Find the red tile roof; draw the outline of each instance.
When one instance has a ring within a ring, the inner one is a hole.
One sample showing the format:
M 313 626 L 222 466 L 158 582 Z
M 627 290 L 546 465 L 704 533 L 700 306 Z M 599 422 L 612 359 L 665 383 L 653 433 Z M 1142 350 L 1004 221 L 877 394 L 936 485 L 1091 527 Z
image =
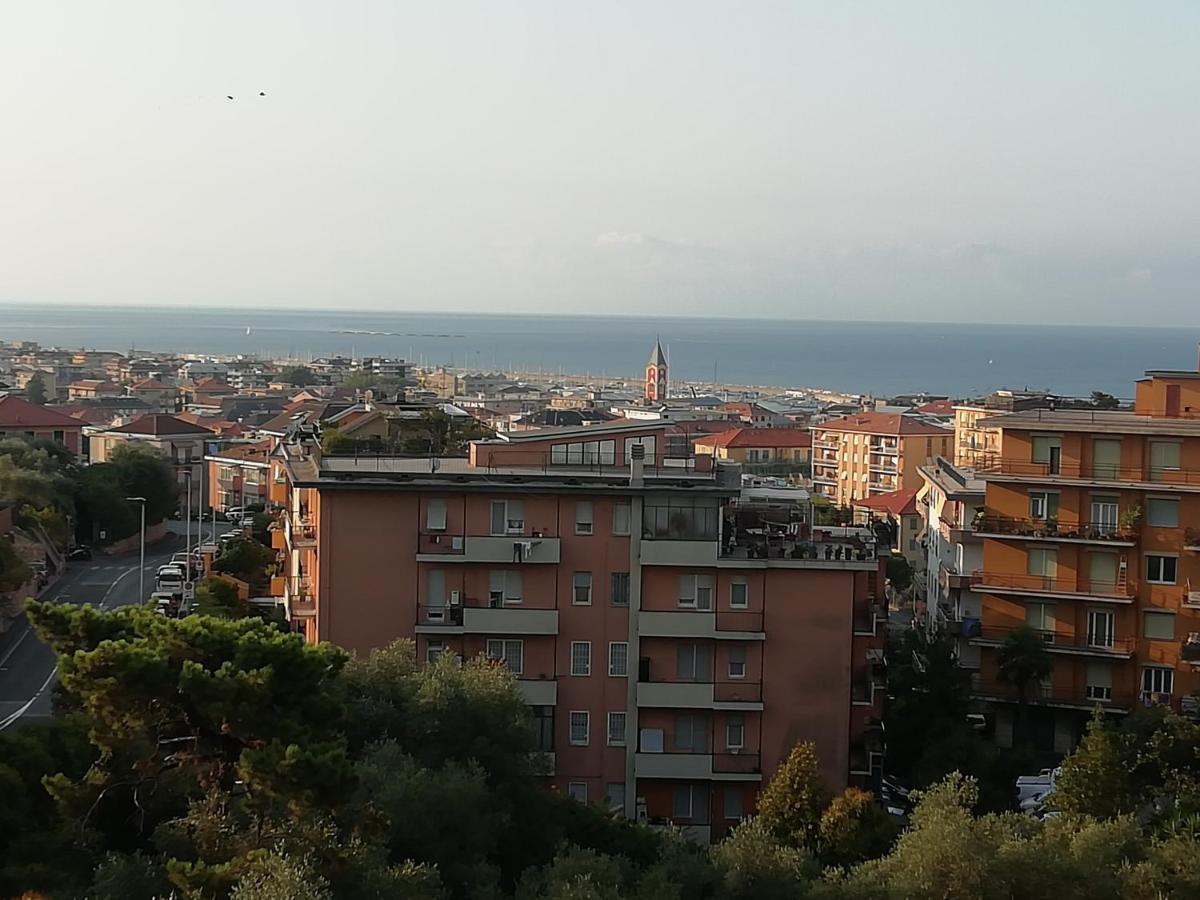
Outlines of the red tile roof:
M 954 416 L 954 405 L 953 401 L 946 399 L 932 401 L 916 408 L 915 412 L 940 416 Z
M 818 430 L 841 431 L 888 435 L 929 435 L 952 436 L 953 430 L 907 415 L 872 412 L 864 412 L 824 422 L 811 426 Z
M 916 497 L 918 488 L 909 488 L 885 493 L 853 502 L 853 507 L 887 512 L 894 516 L 913 515 L 917 514 Z
M 808 430 L 799 428 L 756 428 L 743 427 L 693 439 L 694 443 L 722 448 L 794 448 L 811 447 L 812 437 Z
M 53 408 L 32 403 L 11 394 L 0 394 L 0 430 L 11 428 L 47 427 L 57 429 L 82 428 L 83 422 Z
M 88 403 L 75 403 L 58 405 L 57 410 L 77 420 L 79 424 L 98 425 L 108 425 L 113 419 L 115 414 L 112 409 L 98 406 Z
M 111 433 L 149 435 L 160 436 L 213 434 L 214 430 L 208 426 L 188 422 L 168 414 L 148 414 L 140 417 L 125 425 L 110 430 Z

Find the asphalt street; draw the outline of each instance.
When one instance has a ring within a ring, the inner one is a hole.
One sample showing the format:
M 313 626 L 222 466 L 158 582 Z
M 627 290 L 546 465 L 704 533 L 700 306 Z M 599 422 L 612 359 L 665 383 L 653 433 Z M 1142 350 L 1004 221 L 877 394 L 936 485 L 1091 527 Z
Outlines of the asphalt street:
M 56 661 L 52 650 L 35 635 L 23 615 L 0 638 L 0 731 L 53 716 L 52 699 L 56 673 Z M 105 610 L 139 602 L 139 584 L 138 569 L 139 553 L 109 557 L 99 553 L 93 561 L 70 562 L 63 574 L 43 591 L 40 598 L 80 605 L 89 603 Z M 166 562 L 174 552 L 184 549 L 183 522 L 171 522 L 168 534 L 161 540 L 146 547 L 145 590 L 147 595 L 154 590 L 154 578 L 157 567 Z M 218 525 L 218 534 L 228 529 Z

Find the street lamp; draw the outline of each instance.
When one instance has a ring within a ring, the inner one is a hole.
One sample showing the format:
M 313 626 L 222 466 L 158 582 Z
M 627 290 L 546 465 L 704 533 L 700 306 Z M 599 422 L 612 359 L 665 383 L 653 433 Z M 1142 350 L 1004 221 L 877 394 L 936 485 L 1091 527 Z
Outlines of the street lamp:
M 142 497 L 125 497 L 126 502 L 136 502 L 140 504 L 140 546 L 139 569 L 139 603 L 145 602 L 146 598 L 146 594 L 144 589 L 145 567 L 145 540 L 146 536 L 145 523 L 145 518 L 146 498 Z

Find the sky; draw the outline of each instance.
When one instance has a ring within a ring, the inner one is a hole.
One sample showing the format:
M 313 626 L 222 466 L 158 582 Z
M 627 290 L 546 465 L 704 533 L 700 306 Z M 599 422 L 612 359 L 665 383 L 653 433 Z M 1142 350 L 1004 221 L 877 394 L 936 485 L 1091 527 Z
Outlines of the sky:
M 0 303 L 130 304 L 777 317 L 805 319 L 1153 324 L 1196 321 L 1200 278 L 1200 4 L 1193 2 L 769 2 L 517 0 L 507 3 L 269 0 L 192 3 L 10 0 L 0 12 Z

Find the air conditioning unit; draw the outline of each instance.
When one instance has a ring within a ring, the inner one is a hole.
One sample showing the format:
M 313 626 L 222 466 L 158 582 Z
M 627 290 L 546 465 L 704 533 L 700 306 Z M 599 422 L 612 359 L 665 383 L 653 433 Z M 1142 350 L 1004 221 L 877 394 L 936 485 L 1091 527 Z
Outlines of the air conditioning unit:
M 454 607 L 457 606 L 461 606 L 462 602 L 462 595 L 460 590 L 452 590 L 450 593 L 450 606 Z

